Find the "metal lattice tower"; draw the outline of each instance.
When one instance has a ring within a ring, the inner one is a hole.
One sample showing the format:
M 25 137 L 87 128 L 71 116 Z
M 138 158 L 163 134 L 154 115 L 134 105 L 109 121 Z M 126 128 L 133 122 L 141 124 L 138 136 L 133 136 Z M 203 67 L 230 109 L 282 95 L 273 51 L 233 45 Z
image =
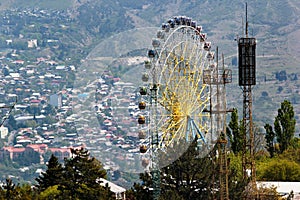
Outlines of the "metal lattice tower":
M 218 172 L 219 176 L 220 200 L 229 200 L 228 179 L 228 170 L 227 151 L 226 144 L 227 146 L 226 131 L 226 112 L 232 112 L 232 110 L 226 110 L 226 96 L 225 85 L 232 82 L 232 71 L 229 69 L 224 69 L 224 63 L 223 64 L 223 68 L 219 70 L 218 63 L 218 57 L 217 62 L 216 69 L 212 71 L 208 70 L 204 71 L 204 83 L 209 84 L 211 88 L 214 84 L 217 95 L 216 105 L 211 102 L 210 110 L 205 111 L 215 116 L 217 120 L 217 129 L 219 137 L 217 140 L 217 147 L 218 155 L 217 162 L 219 166 Z M 217 49 L 217 56 L 218 54 L 218 47 Z M 222 61 L 224 62 L 224 57 Z
M 254 160 L 254 135 L 253 130 L 252 109 L 252 95 L 251 86 L 245 86 L 241 89 L 243 89 L 243 129 L 244 127 L 243 142 L 244 144 L 242 164 L 243 168 L 243 177 L 246 181 L 248 178 L 248 170 L 250 170 L 250 182 L 251 182 L 255 183 L 256 181 L 255 158 Z
M 247 3 L 246 5 L 246 27 L 245 33 L 246 37 L 239 38 L 238 43 L 238 54 L 239 60 L 238 64 L 239 72 L 239 85 L 242 87 L 243 97 L 243 148 L 244 146 L 243 153 L 242 161 L 243 171 L 243 179 L 245 183 L 249 182 L 251 190 L 255 195 L 257 190 L 256 185 L 256 172 L 254 154 L 254 134 L 253 130 L 252 107 L 252 86 L 256 84 L 256 38 L 248 38 L 248 32 L 247 9 Z

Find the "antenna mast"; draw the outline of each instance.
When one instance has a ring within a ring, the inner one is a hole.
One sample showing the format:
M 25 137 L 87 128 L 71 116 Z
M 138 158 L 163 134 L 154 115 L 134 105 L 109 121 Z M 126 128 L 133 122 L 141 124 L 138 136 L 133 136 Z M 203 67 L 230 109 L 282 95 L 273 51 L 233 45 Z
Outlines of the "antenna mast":
M 253 130 L 252 107 L 252 85 L 256 84 L 256 38 L 248 38 L 248 30 L 247 7 L 247 2 L 246 5 L 246 23 L 245 30 L 246 38 L 239 38 L 238 43 L 238 53 L 239 61 L 238 65 L 239 73 L 239 84 L 242 88 L 243 94 L 243 155 L 242 159 L 243 175 L 244 184 L 248 184 L 248 188 L 245 192 L 244 199 L 251 199 L 257 194 L 256 179 L 256 171 L 254 155 L 254 134 Z
M 247 1 L 246 3 L 246 22 L 245 33 L 247 39 L 248 37 L 248 25 L 247 12 Z

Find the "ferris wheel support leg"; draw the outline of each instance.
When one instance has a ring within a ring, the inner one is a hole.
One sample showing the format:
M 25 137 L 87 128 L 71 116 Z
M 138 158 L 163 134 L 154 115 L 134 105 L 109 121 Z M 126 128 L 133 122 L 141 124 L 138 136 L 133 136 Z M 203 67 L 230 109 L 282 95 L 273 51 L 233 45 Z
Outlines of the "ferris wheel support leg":
M 158 169 L 154 169 L 151 173 L 152 177 L 153 193 L 153 200 L 158 200 L 160 195 L 160 170 Z
M 205 144 L 207 144 L 207 142 L 204 136 L 195 123 L 191 118 L 192 128 L 193 130 L 196 129 L 196 131 L 200 137 L 196 139 L 199 140 Z
M 158 151 L 155 151 L 153 148 L 152 157 L 151 171 L 152 181 L 152 189 L 153 200 L 158 200 L 160 196 L 161 191 L 160 186 L 161 182 L 160 177 L 160 171 L 158 159 Z

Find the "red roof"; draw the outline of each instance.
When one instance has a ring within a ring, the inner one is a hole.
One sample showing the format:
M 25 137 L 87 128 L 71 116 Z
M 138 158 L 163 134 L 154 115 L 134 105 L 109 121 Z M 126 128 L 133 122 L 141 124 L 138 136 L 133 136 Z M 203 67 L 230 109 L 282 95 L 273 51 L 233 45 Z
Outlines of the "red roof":
M 114 83 L 115 82 L 118 82 L 122 79 L 118 78 L 113 78 Z
M 34 149 L 34 151 L 41 152 L 43 152 L 43 154 L 48 147 L 48 145 L 44 144 L 29 144 L 25 147 L 28 147 Z
M 24 64 L 24 61 L 22 60 L 16 60 L 14 61 L 13 62 L 13 63 L 18 64 Z
M 48 150 L 50 150 L 52 152 L 70 152 L 70 150 L 71 148 L 75 149 L 79 149 L 83 147 L 84 149 L 84 146 L 77 146 L 79 147 L 74 147 L 62 148 L 48 148 Z
M 34 99 L 29 102 L 33 103 L 40 103 L 41 101 L 37 99 Z
M 70 148 L 49 148 L 47 149 L 54 153 L 55 152 L 70 152 Z
M 10 146 L 8 147 L 3 147 L 3 149 L 9 152 L 16 153 L 21 153 L 25 151 L 25 148 L 17 148 Z

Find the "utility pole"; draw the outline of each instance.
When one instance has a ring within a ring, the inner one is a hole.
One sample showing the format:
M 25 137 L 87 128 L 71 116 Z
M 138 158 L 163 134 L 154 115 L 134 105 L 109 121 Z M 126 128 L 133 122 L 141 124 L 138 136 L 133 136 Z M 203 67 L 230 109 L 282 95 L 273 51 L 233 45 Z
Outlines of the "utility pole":
M 220 200 L 229 200 L 228 179 L 228 170 L 227 151 L 226 144 L 227 146 L 226 131 L 226 112 L 232 112 L 232 110 L 226 110 L 226 92 L 225 88 L 226 84 L 231 83 L 232 81 L 232 70 L 224 68 L 224 57 L 223 60 L 223 65 L 222 69 L 219 69 L 218 64 L 218 47 L 217 49 L 217 62 L 215 67 L 210 67 L 210 69 L 204 71 L 204 78 L 203 83 L 210 85 L 211 90 L 215 89 L 217 100 L 214 106 L 211 101 L 210 110 L 204 110 L 210 113 L 211 117 L 216 117 L 216 131 L 218 131 L 217 148 L 218 153 L 217 162 L 219 166 L 218 174 L 219 176 Z M 211 91 L 211 95 L 212 93 L 215 91 Z

